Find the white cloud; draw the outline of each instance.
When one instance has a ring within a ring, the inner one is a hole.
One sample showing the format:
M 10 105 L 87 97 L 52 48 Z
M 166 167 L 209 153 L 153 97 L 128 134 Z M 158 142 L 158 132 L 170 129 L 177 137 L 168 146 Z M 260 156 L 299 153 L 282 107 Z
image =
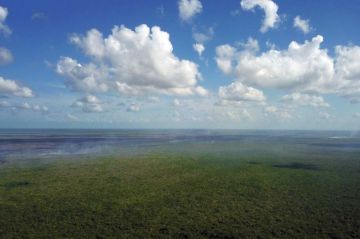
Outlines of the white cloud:
M 309 33 L 311 31 L 311 27 L 308 19 L 301 19 L 301 17 L 300 16 L 296 16 L 294 19 L 293 25 L 294 27 L 299 29 L 300 30 L 305 34 Z
M 219 89 L 219 95 L 220 99 L 230 101 L 250 101 L 261 102 L 266 100 L 266 98 L 263 93 L 263 92 L 257 89 L 243 85 L 241 82 L 234 82 L 227 86 L 221 86 Z
M 282 101 L 286 103 L 288 103 L 303 106 L 322 107 L 330 107 L 330 105 L 322 98 L 324 97 L 314 95 L 298 93 L 297 92 L 295 93 L 289 94 L 282 97 Z
M 203 44 L 199 43 L 195 43 L 194 45 L 193 43 L 193 49 L 197 52 L 200 57 L 205 49 L 205 46 Z
M 303 95 L 297 95 L 303 100 L 311 101 L 307 105 L 327 105 L 327 102 L 320 102 L 322 98 L 318 98 L 313 94 L 336 94 L 347 98 L 353 103 L 360 102 L 360 46 L 353 45 L 343 46 L 339 45 L 335 47 L 335 52 L 334 56 L 329 56 L 327 48 L 320 48 L 324 38 L 319 35 L 314 37 L 311 41 L 306 41 L 302 44 L 292 41 L 289 45 L 287 49 L 279 50 L 272 48 L 259 54 L 259 47 L 256 40 L 249 38 L 247 43 L 237 44 L 241 47 L 236 48 L 227 44 L 216 47 L 216 55 L 215 59 L 218 67 L 223 73 L 235 79 L 236 82 L 240 82 L 247 86 L 259 88 L 280 89 L 296 92 Z
M 44 114 L 48 113 L 49 110 L 47 106 L 33 105 L 31 109 L 32 110 L 36 112 L 40 112 Z
M 178 3 L 179 11 L 179 15 L 182 20 L 187 21 L 188 21 L 197 14 L 201 13 L 202 11 L 202 5 L 200 1 L 198 0 L 179 0 Z
M 284 89 L 301 93 L 317 93 L 324 94 L 331 93 L 340 95 L 348 98 L 353 102 L 358 102 L 360 99 L 360 46 L 353 45 L 345 46 L 339 45 L 335 47 L 335 53 L 333 57 L 328 54 L 328 50 L 320 47 L 324 37 L 318 35 L 310 41 L 306 41 L 302 44 L 292 41 L 286 50 L 271 49 L 260 54 L 257 41 L 250 38 L 246 44 L 239 44 L 243 47 L 240 50 L 227 44 L 216 47 L 216 63 L 220 70 L 225 74 L 248 86 L 275 89 Z
M 89 113 L 98 112 L 102 112 L 103 110 L 102 104 L 100 100 L 94 95 L 88 95 L 74 102 L 72 106 L 75 107 L 81 108 L 83 112 Z
M 126 110 L 128 112 L 136 112 L 140 111 L 140 105 L 136 103 L 133 103 L 129 105 Z
M 136 27 L 134 31 L 123 26 L 119 27 L 115 26 L 109 36 L 104 38 L 101 32 L 95 29 L 89 30 L 85 36 L 73 35 L 70 41 L 83 49 L 84 53 L 91 58 L 91 62 L 87 64 L 82 64 L 73 59 L 68 57 L 64 57 L 60 59 L 57 65 L 56 71 L 67 79 L 66 83 L 72 88 L 78 90 L 86 92 L 104 92 L 114 89 L 122 94 L 129 95 L 138 95 L 150 93 L 156 93 L 174 95 L 189 95 L 198 94 L 203 95 L 207 93 L 205 89 L 197 85 L 198 81 L 201 77 L 196 64 L 190 61 L 177 58 L 173 53 L 173 47 L 170 41 L 168 33 L 163 31 L 157 26 L 150 28 L 146 24 Z
M 27 103 L 29 102 L 25 102 L 21 104 L 16 106 L 13 106 L 13 109 L 28 110 L 34 111 L 35 112 L 39 112 L 43 114 L 49 113 L 48 112 L 49 110 L 47 106 L 41 105 L 36 105 L 38 104 L 34 105 Z
M 94 63 L 84 64 L 84 65 L 77 62 L 78 61 L 69 57 L 62 57 L 58 62 L 56 68 L 56 72 L 66 78 L 66 85 L 75 90 L 86 92 L 104 92 L 108 90 L 108 84 L 107 80 L 109 77 L 108 68 L 104 66 L 100 66 Z
M 271 28 L 275 28 L 276 24 L 280 22 L 280 18 L 277 13 L 278 9 L 278 7 L 276 3 L 275 3 L 271 0 L 241 0 L 240 3 L 242 9 L 247 10 L 247 11 L 255 9 L 257 7 L 261 8 L 265 12 L 265 16 L 260 30 L 261 32 L 265 32 L 269 30 Z
M 11 52 L 9 52 L 11 51 L 5 48 L 1 47 L 0 48 L 0 65 L 5 65 L 11 63 L 13 60 L 13 56 Z
M 15 112 L 18 110 L 29 110 L 34 112 L 38 112 L 43 114 L 47 114 L 49 111 L 48 107 L 44 105 L 40 105 L 36 104 L 34 105 L 27 102 L 26 102 L 19 104 L 10 104 L 9 102 L 5 101 L 0 101 L 0 108 L 8 108 Z
M 252 117 L 250 113 L 249 113 L 247 109 L 242 109 L 240 110 L 234 111 L 230 111 L 226 112 L 226 116 L 232 120 L 237 121 L 243 119 L 251 119 Z
M 2 33 L 6 36 L 11 34 L 11 30 L 5 23 L 5 21 L 8 15 L 8 9 L 4 7 L 0 6 L 0 33 Z
M 335 75 L 337 87 L 340 94 L 355 101 L 359 101 L 360 97 L 360 46 L 336 46 L 335 51 L 336 55 L 335 60 L 335 65 L 336 75 Z
M 234 58 L 236 54 L 237 53 L 235 48 L 227 44 L 219 46 L 216 49 L 216 58 L 215 58 L 217 65 L 223 73 L 230 75 L 233 71 L 233 64 Z
M 198 29 L 197 27 L 193 27 L 192 32 L 193 37 L 196 42 L 199 43 L 204 44 L 209 41 L 214 37 L 215 32 L 213 27 Z
M 19 108 L 24 109 L 31 109 L 32 107 L 29 103 L 25 102 L 26 103 L 22 103 L 19 107 Z
M 282 50 L 271 49 L 258 55 L 255 42 L 247 45 L 254 45 L 251 48 L 247 47 L 240 51 L 228 45 L 224 45 L 217 47 L 216 54 L 217 52 L 216 60 L 219 68 L 226 74 L 234 77 L 239 81 L 251 86 L 255 86 L 267 88 L 290 89 L 309 91 L 325 92 L 331 90 L 327 88 L 334 86 L 332 81 L 334 70 L 333 59 L 327 53 L 327 49 L 321 49 L 320 46 L 323 40 L 323 36 L 316 36 L 310 42 L 306 40 L 304 44 L 300 44 L 294 41 L 290 43 L 288 49 Z
M 49 111 L 47 110 L 49 110 L 47 106 L 43 106 L 35 105 L 33 108 L 33 110 L 38 111 L 45 113 Z
M 266 106 L 264 110 L 266 116 L 267 115 L 271 115 L 282 120 L 288 120 L 293 118 L 293 117 L 290 112 L 286 109 L 280 109 L 274 106 Z
M 338 76 L 343 79 L 349 81 L 355 81 L 359 80 L 360 76 L 360 47 L 358 46 L 336 46 L 335 51 L 336 49 L 336 68 Z
M 33 94 L 31 89 L 29 88 L 20 86 L 18 83 L 12 80 L 7 80 L 0 76 L 0 96 L 3 95 L 11 95 L 28 98 L 29 97 L 33 97 Z
M 233 74 L 235 69 L 234 69 L 236 62 L 241 56 L 242 54 L 239 53 L 236 48 L 231 46 L 227 44 L 219 46 L 216 49 L 216 56 L 215 58 L 217 65 L 224 74 L 231 75 Z M 243 48 L 244 49 L 243 53 L 247 53 L 243 55 L 257 54 L 256 53 L 259 49 L 258 42 L 255 40 L 251 38 L 250 37 L 246 43 L 242 43 L 240 44 Z

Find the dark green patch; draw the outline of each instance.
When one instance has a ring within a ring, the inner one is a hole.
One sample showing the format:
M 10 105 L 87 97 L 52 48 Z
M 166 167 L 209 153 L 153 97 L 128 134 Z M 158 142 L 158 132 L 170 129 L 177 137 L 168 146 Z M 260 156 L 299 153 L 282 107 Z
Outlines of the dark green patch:
M 274 164 L 273 167 L 280 168 L 296 169 L 311 170 L 319 170 L 319 167 L 317 165 L 311 164 L 300 163 L 294 162 L 296 163 L 284 164 Z
M 3 186 L 7 189 L 11 189 L 21 187 L 25 187 L 30 185 L 30 182 L 28 181 L 12 181 L 14 182 L 5 183 Z

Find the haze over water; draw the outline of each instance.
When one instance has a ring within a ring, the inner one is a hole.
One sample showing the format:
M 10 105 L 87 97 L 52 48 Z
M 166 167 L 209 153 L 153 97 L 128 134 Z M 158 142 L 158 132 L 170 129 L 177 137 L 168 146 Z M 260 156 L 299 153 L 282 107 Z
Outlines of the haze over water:
M 197 153 L 215 152 L 224 149 L 241 152 L 267 152 L 271 151 L 279 154 L 290 153 L 310 153 L 314 151 L 329 152 L 347 152 L 352 153 L 360 151 L 360 136 L 358 132 L 342 131 L 277 131 L 255 130 L 112 130 L 0 130 L 0 159 L 3 163 L 7 160 L 21 158 L 47 158 L 63 156 L 95 156 L 139 154 L 158 152 L 164 151 L 169 152 L 180 152 L 178 151 Z

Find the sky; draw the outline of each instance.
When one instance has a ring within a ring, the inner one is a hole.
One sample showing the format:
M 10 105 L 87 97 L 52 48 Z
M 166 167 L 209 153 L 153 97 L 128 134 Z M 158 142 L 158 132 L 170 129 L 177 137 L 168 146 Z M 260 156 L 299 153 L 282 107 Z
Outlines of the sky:
M 285 0 L 228 0 L 224 1 L 208 0 L 106 0 L 61 0 L 0 0 L 0 128 L 183 128 L 270 129 L 341 130 L 360 130 L 360 2 L 356 0 L 305 0 L 301 1 Z

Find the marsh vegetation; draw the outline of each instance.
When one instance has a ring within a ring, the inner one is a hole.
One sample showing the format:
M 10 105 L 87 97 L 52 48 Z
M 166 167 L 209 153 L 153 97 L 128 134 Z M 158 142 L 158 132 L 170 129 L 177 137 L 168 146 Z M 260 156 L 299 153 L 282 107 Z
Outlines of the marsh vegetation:
M 55 238 L 59 237 L 94 238 L 360 238 L 360 161 L 358 152 L 334 151 L 330 154 L 323 153 L 323 148 L 305 152 L 302 147 L 284 150 L 283 143 L 273 144 L 269 147 L 246 144 L 242 142 L 225 142 L 216 144 L 210 143 L 196 144 L 182 143 L 156 149 L 141 155 L 92 157 L 84 156 L 73 158 L 38 160 L 32 164 L 11 160 L 0 167 L 0 238 Z M 262 150 L 255 151 L 252 146 Z

